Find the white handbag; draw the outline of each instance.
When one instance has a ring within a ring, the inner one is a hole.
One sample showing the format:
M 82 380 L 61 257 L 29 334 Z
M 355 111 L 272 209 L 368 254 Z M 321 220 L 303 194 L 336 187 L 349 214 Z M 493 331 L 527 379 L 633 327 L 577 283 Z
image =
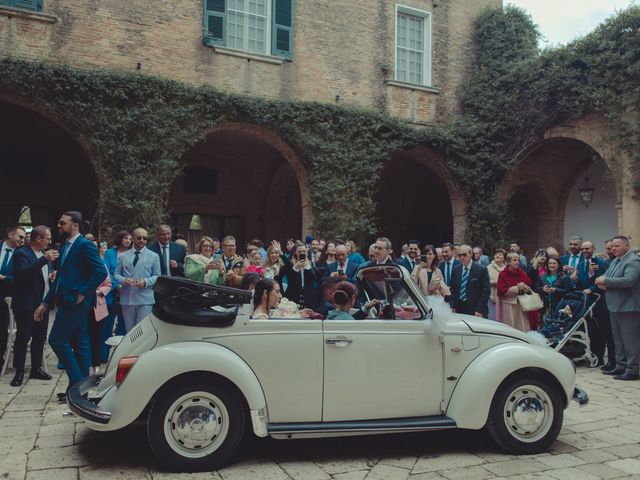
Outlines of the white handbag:
M 526 312 L 539 310 L 543 308 L 544 304 L 539 294 L 534 292 L 530 292 L 524 294 L 518 295 L 518 302 L 522 310 L 522 311 Z

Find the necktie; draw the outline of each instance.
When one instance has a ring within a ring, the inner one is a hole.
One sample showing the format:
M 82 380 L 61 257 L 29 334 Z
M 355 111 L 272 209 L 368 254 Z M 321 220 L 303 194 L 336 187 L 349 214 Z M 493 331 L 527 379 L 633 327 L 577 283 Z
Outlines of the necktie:
M 8 264 L 11 256 L 12 250 L 13 249 L 6 248 L 5 251 L 5 255 L 2 264 L 1 268 L 0 266 L 0 271 L 4 272 L 6 267 Z
M 578 256 L 572 255 L 570 259 L 570 266 L 575 269 L 577 257 Z
M 344 270 L 344 263 L 342 262 L 340 262 L 338 269 L 341 270 L 345 271 Z
M 408 263 L 410 263 L 411 271 L 412 272 L 415 268 L 415 261 L 412 260 Z
M 450 264 L 451 263 L 447 262 L 445 264 L 445 281 L 448 287 L 449 285 L 450 287 Z
M 133 261 L 133 266 L 135 267 L 137 264 L 139 260 L 140 251 L 135 251 L 134 253 L 135 257 Z
M 227 271 L 230 271 L 232 267 L 233 263 L 233 257 L 231 258 L 226 260 L 226 267 Z
M 162 275 L 166 275 L 168 274 L 167 267 L 167 245 L 163 245 L 162 248 L 162 258 L 161 273 Z M 134 267 L 136 263 L 134 259 Z
M 469 269 L 466 266 L 463 270 L 461 285 L 460 294 L 460 300 L 464 302 L 465 301 L 467 300 L 467 291 L 468 273 Z

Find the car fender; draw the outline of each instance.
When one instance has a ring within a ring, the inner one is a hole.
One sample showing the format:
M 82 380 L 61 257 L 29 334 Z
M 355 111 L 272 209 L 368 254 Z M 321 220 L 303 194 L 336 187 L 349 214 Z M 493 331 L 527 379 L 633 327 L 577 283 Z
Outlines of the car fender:
M 446 415 L 455 420 L 458 428 L 478 429 L 483 428 L 487 421 L 490 407 L 494 396 L 501 383 L 510 375 L 518 370 L 533 369 L 544 370 L 553 376 L 563 388 L 565 405 L 571 400 L 575 384 L 575 370 L 570 360 L 552 349 L 541 346 L 522 343 L 508 343 L 498 345 L 484 352 L 473 360 L 461 375 L 453 392 L 446 411 Z
M 266 412 L 266 399 L 259 381 L 252 370 L 240 356 L 223 346 L 206 342 L 179 342 L 165 345 L 146 352 L 141 355 L 124 380 L 121 385 L 112 387 L 99 402 L 99 406 L 112 414 L 110 422 L 106 425 L 91 425 L 97 430 L 115 430 L 127 426 L 138 418 L 157 391 L 170 380 L 180 375 L 191 372 L 211 372 L 226 378 L 236 386 L 244 397 L 251 411 Z

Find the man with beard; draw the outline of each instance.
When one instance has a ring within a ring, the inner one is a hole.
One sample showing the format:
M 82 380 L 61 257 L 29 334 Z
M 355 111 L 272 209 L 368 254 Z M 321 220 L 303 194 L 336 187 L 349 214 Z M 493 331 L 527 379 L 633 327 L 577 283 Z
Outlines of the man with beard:
M 62 215 L 57 225 L 59 233 L 65 240 L 61 248 L 57 269 L 57 276 L 49 291 L 34 313 L 34 320 L 42 321 L 47 311 L 57 304 L 57 311 L 53 326 L 49 336 L 49 343 L 63 366 L 69 378 L 69 386 L 73 385 L 88 375 L 91 361 L 88 334 L 88 324 L 89 312 L 93 304 L 97 287 L 103 282 L 107 274 L 107 270 L 94 244 L 80 234 L 80 226 L 83 221 L 81 213 L 74 211 L 68 211 Z M 58 394 L 61 400 L 66 394 Z

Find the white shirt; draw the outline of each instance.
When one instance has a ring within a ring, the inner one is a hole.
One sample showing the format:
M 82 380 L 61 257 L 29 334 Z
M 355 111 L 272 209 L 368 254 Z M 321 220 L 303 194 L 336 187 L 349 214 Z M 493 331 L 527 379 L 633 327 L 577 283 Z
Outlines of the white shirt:
M 48 275 L 48 268 L 46 268 L 46 263 L 41 269 L 42 274 L 44 282 L 44 296 L 46 296 L 48 292 L 49 288 Z M 32 249 L 34 253 L 37 258 L 38 259 L 42 258 L 44 255 L 42 251 L 37 251 Z

